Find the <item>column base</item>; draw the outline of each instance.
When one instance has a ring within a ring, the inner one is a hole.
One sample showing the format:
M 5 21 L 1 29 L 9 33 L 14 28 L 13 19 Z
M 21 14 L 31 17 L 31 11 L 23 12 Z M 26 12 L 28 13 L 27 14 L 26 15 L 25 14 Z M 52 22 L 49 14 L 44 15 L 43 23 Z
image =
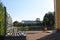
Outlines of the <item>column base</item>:
M 55 29 L 57 30 L 55 31 L 60 33 L 60 29 Z

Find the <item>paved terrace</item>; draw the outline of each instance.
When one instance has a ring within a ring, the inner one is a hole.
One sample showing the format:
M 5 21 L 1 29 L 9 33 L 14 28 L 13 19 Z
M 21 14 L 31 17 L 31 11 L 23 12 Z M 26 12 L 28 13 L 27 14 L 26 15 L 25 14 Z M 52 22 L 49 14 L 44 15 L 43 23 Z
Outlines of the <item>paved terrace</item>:
M 43 37 L 41 38 L 36 39 L 38 40 L 60 40 L 60 33 L 57 32 Z
M 54 32 L 52 31 L 45 32 L 41 31 L 26 31 L 27 38 L 26 36 L 27 40 L 41 40 L 46 36 L 50 35 Z M 45 40 L 45 39 L 44 38 L 44 40 Z

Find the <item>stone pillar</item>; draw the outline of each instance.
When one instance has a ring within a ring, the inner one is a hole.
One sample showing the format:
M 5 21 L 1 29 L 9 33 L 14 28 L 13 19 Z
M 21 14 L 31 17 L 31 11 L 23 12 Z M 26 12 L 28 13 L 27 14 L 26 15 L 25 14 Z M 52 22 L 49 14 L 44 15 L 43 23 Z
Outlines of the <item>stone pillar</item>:
M 56 29 L 60 29 L 60 0 L 54 0 L 54 4 L 55 16 L 55 27 Z

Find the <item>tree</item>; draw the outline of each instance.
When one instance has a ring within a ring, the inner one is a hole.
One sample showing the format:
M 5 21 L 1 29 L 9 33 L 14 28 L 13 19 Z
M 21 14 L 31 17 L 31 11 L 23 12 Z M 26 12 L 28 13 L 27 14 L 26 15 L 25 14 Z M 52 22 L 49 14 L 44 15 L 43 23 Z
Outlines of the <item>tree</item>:
M 5 24 L 4 26 L 5 22 L 4 19 L 5 21 L 4 15 L 5 17 L 4 12 L 4 7 L 2 3 L 0 1 L 0 35 L 4 35 L 4 30 Z
M 18 21 L 14 21 L 13 24 L 13 26 L 18 27 L 19 26 L 19 22 Z
M 36 18 L 36 21 L 40 21 L 40 18 Z
M 50 29 L 55 28 L 53 27 L 54 25 L 54 12 L 50 12 L 46 13 L 43 19 L 43 26 L 49 27 L 47 28 Z
M 40 18 L 36 18 L 36 21 L 37 25 L 40 25 Z

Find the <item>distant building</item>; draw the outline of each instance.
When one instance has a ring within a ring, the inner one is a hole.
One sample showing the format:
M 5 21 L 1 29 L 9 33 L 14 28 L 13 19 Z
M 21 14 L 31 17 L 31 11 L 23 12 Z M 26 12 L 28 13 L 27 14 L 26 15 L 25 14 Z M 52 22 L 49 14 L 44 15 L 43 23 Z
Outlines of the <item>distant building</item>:
M 31 26 L 37 26 L 37 21 L 32 21 L 28 20 L 24 20 L 20 23 L 22 23 L 22 25 Z M 44 22 L 40 21 L 39 20 L 39 24 L 42 24 Z
M 25 24 L 36 24 L 36 21 L 35 21 L 23 20 L 22 23 Z

